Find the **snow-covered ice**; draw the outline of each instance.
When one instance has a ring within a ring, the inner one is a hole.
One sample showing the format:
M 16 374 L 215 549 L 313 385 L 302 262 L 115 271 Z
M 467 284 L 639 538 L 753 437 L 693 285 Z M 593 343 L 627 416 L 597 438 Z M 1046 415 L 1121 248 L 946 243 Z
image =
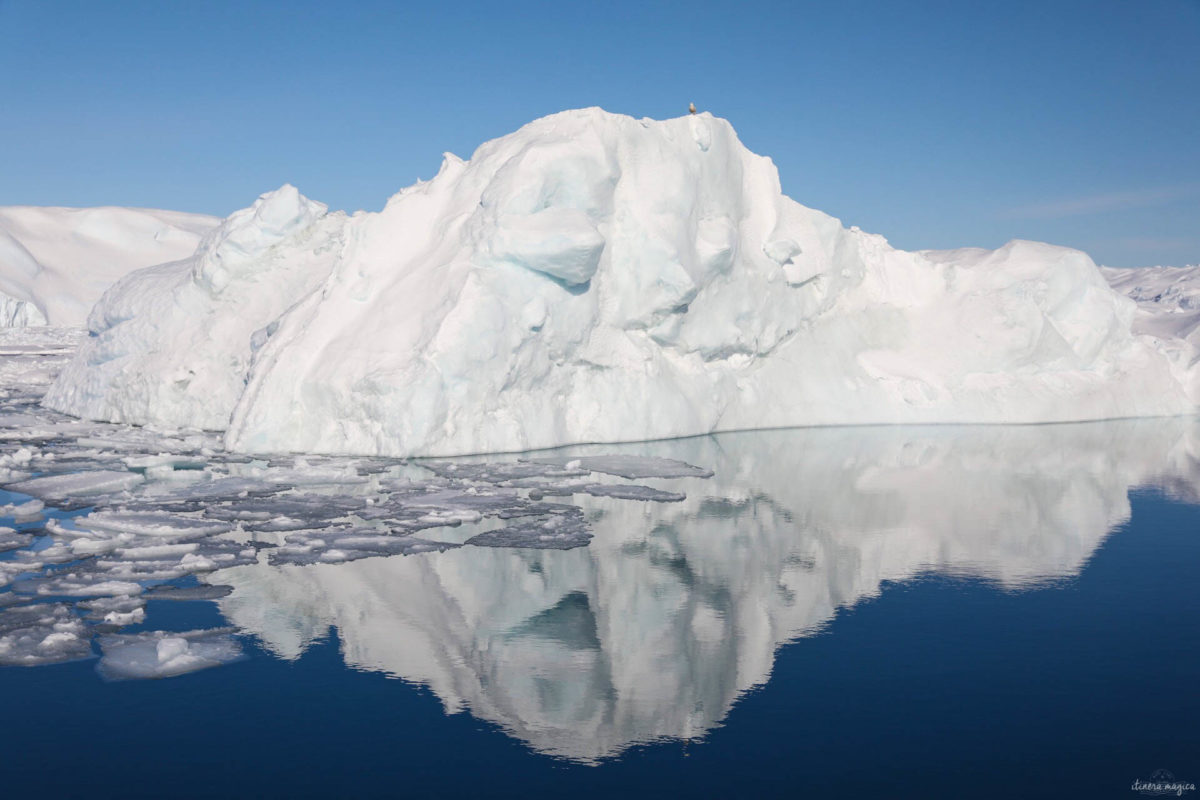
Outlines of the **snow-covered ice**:
M 728 430 L 851 423 L 1040 422 L 1191 413 L 1200 395 L 1191 343 L 1134 331 L 1136 305 L 1113 290 L 1084 252 L 1019 240 L 998 249 L 908 252 L 783 196 L 774 164 L 742 146 L 729 122 L 706 115 L 652 122 L 585 108 L 548 116 L 480 147 L 468 162 L 447 153 L 437 177 L 400 191 L 379 213 L 334 214 L 289 186 L 264 195 L 214 228 L 191 258 L 129 274 L 106 293 L 89 318 L 91 335 L 46 397 L 51 408 L 92 419 L 221 430 L 228 448 L 240 451 L 436 455 L 516 451 L 573 443 L 644 440 Z
M 29 325 L 82 326 L 92 306 L 117 279 L 134 270 L 191 256 L 203 235 L 220 223 L 218 218 L 181 212 L 116 207 L 74 208 L 10 206 L 0 208 L 0 326 L 24 326 Z

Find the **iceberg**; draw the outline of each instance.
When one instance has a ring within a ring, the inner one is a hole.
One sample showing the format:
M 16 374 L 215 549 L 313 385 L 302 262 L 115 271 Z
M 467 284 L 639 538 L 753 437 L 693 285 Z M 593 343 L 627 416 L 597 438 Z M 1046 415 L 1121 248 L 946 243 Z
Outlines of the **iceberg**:
M 202 237 L 221 220 L 205 215 L 173 211 L 114 207 L 78 208 L 10 206 L 0 208 L 0 328 L 45 325 L 77 327 L 83 325 L 92 306 L 116 280 L 133 270 L 192 256 Z
M 729 122 L 704 114 L 662 121 L 640 120 L 594 108 L 556 113 L 481 146 L 468 162 L 447 153 L 437 177 L 401 190 L 378 213 L 333 214 L 289 185 L 268 193 L 209 232 L 192 257 L 128 274 L 109 289 L 90 314 L 88 339 L 44 398 L 49 408 L 96 420 L 223 431 L 227 448 L 241 451 L 440 456 L 518 451 L 588 442 L 610 443 L 774 427 L 902 423 L 1027 423 L 1188 414 L 1200 395 L 1191 342 L 1135 329 L 1136 303 L 1112 289 L 1091 258 L 1078 250 L 1019 240 L 997 249 L 908 252 L 784 196 L 773 162 L 744 148 Z

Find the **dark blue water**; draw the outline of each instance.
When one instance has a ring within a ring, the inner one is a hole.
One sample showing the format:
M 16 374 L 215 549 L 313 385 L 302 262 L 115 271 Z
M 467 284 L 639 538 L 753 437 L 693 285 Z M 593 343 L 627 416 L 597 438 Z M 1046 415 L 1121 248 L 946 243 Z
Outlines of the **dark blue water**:
M 0 670 L 4 794 L 14 797 L 356 797 L 601 796 L 981 798 L 1140 797 L 1130 785 L 1162 768 L 1195 784 L 1200 777 L 1200 582 L 1200 507 L 1186 500 L 1191 466 L 1169 459 L 1139 468 L 1143 479 L 1108 479 L 1129 469 L 1130 456 L 1117 447 L 1126 432 L 1095 428 L 1044 443 L 1042 467 L 1011 439 L 966 443 L 947 434 L 837 447 L 817 458 L 810 433 L 780 446 L 798 460 L 745 461 L 764 444 L 724 445 L 726 473 L 775 467 L 758 496 L 730 481 L 687 510 L 598 505 L 614 527 L 583 549 L 552 553 L 475 549 L 329 565 L 227 575 L 235 592 L 219 604 L 151 601 L 146 612 L 155 629 L 182 630 L 234 624 L 251 657 L 236 664 L 164 680 L 101 682 L 93 661 Z M 1008 466 L 977 467 L 981 452 Z M 853 480 L 831 465 L 853 461 Z M 1106 466 L 1103 453 L 1126 457 Z

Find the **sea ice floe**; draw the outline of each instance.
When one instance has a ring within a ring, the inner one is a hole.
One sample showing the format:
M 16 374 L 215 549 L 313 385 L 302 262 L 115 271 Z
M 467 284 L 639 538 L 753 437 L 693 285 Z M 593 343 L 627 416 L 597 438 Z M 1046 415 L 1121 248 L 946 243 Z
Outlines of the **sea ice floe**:
M 122 680 L 171 677 L 235 662 L 245 657 L 242 648 L 234 638 L 230 627 L 182 632 L 156 631 L 129 635 L 113 634 L 101 636 L 98 640 L 103 653 L 96 669 L 107 680 Z
M 552 549 L 570 549 L 586 545 L 593 535 L 581 511 L 574 509 L 575 513 L 571 513 L 523 518 L 507 526 L 479 534 L 466 541 L 467 545 L 486 547 Z
M 203 519 L 156 512 L 140 511 L 98 511 L 73 519 L 76 526 L 90 531 L 111 534 L 127 534 L 177 540 L 201 538 L 229 532 L 234 527 L 224 521 Z
M 232 591 L 234 587 L 227 585 L 199 584 L 194 586 L 182 586 L 165 585 L 157 587 L 143 595 L 146 599 L 160 600 L 181 601 L 213 600 L 228 596 Z
M 6 527 L 0 527 L 0 552 L 16 549 L 28 546 L 33 540 L 32 534 L 22 532 Z
M 547 496 L 556 496 L 563 497 L 583 493 L 598 497 L 608 497 L 616 499 L 664 502 L 678 502 L 685 499 L 685 494 L 667 491 L 647 486 L 619 484 L 582 483 L 578 484 L 566 484 L 548 485 L 529 490 L 530 498 L 537 500 Z
M 0 517 L 9 517 L 18 522 L 23 522 L 37 519 L 41 517 L 44 506 L 43 502 L 35 499 L 20 503 L 13 503 L 0 505 Z
M 23 493 L 45 500 L 58 501 L 75 498 L 85 498 L 97 495 L 114 493 L 131 489 L 144 481 L 144 476 L 138 473 L 103 470 L 90 471 L 39 477 L 11 484 L 5 487 L 10 491 Z
M 101 597 L 76 603 L 76 607 L 83 612 L 85 618 L 118 627 L 140 623 L 144 618 L 145 597 L 141 595 Z
M 78 619 L 69 605 L 62 603 L 42 603 L 4 608 L 0 612 L 0 665 L 33 666 L 89 658 L 92 654 L 90 636 L 85 625 Z
M 348 528 L 288 533 L 283 544 L 270 552 L 270 563 L 274 565 L 291 564 L 338 563 L 379 556 L 402 555 L 442 551 L 459 546 L 452 543 L 431 541 L 411 536 L 394 536 L 373 528 Z
M 581 477 L 588 475 L 588 470 L 560 465 L 559 461 L 545 460 L 495 463 L 465 463 L 437 461 L 422 462 L 422 466 L 442 477 L 460 480 L 481 482 L 504 485 L 511 481 L 534 478 L 556 479 Z

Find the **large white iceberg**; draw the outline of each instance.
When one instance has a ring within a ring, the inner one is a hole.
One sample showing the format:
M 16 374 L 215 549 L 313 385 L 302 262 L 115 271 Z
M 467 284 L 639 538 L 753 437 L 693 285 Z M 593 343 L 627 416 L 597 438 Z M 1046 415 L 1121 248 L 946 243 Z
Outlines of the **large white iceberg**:
M 773 162 L 746 150 L 727 121 L 704 115 L 652 122 L 585 108 L 546 117 L 479 148 L 469 162 L 448 154 L 437 177 L 400 191 L 380 213 L 332 214 L 288 186 L 264 196 L 211 232 L 191 259 L 130 274 L 106 293 L 89 318 L 91 337 L 45 398 L 51 408 L 93 419 L 226 430 L 226 445 L 239 450 L 441 455 L 522 450 L 579 442 L 612 442 L 779 426 L 873 423 L 1060 421 L 1191 413 L 1200 395 L 1190 343 L 1133 333 L 1135 303 L 1115 292 L 1084 252 L 1019 240 L 994 250 L 908 252 L 783 196 Z
M 134 270 L 191 256 L 203 235 L 221 221 L 209 216 L 182 212 L 116 207 L 78 208 L 11 206 L 0 208 L 0 327 L 33 325 L 82 326 L 92 306 L 117 279 Z

